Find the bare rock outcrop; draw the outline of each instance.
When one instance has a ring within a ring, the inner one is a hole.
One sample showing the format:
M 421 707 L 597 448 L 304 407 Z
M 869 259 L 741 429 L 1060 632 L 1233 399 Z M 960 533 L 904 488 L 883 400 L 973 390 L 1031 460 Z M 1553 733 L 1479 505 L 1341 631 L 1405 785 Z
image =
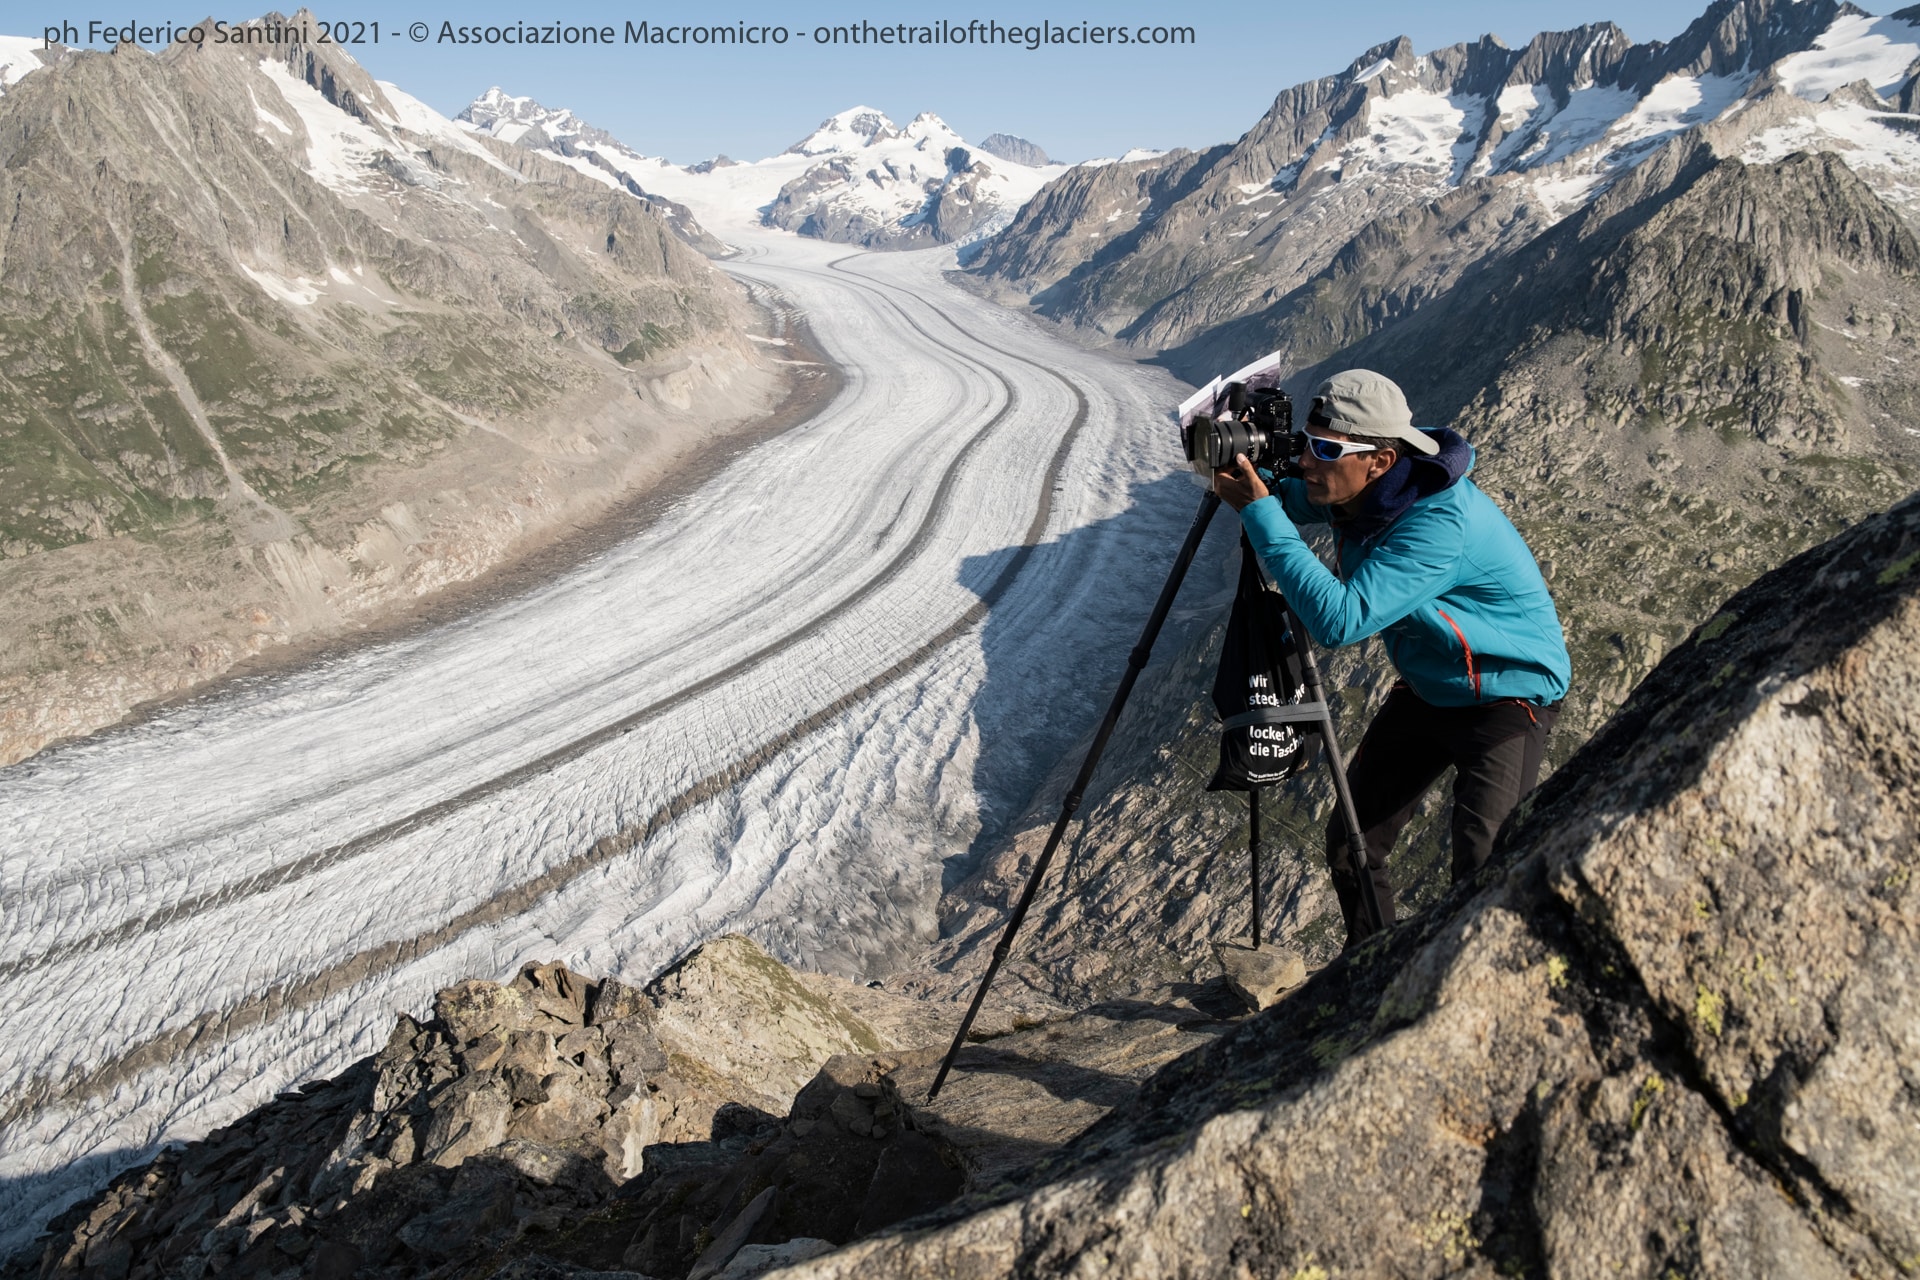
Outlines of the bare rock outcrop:
M 1433 910 L 1322 973 L 1285 1003 L 1170 1067 L 1053 1161 L 1043 1181 L 992 1206 L 862 1242 L 786 1273 L 806 1277 L 1120 1275 L 1897 1276 L 1920 1251 L 1918 1186 L 1920 891 L 1914 876 L 1920 751 L 1920 500 L 1911 500 L 1777 570 L 1734 598 L 1662 664 L 1622 711 L 1535 799 L 1491 868 Z
M 1024 1177 L 1135 1092 L 1166 1063 L 1213 1039 L 1246 1013 L 1245 1007 L 1218 982 L 1186 993 L 1163 991 L 992 1036 L 966 1050 L 963 1069 L 933 1104 L 924 1099 L 943 1048 L 837 1055 L 800 1091 L 784 1119 L 752 1127 L 740 1141 L 652 1149 L 653 1171 L 623 1189 L 614 1203 L 552 1240 L 529 1240 L 553 1275 L 579 1276 L 623 1268 L 656 1277 L 743 1277 L 762 1265 L 798 1262 L 957 1201 L 989 1199 Z M 960 1010 L 944 1005 L 938 1030 L 950 1033 Z
M 1223 1032 L 1247 1010 L 1220 982 L 1198 992 L 1162 992 L 1040 1021 L 995 1002 L 976 1028 L 965 1071 L 932 1107 L 923 1095 L 960 1010 L 785 968 L 745 937 L 727 936 L 708 944 L 643 989 L 585 978 L 557 964 L 529 965 L 511 984 L 465 981 L 441 992 L 426 1023 L 402 1016 L 386 1049 L 335 1079 L 309 1083 L 204 1140 L 166 1151 L 55 1223 L 48 1239 L 0 1273 L 7 1278 L 312 1274 L 397 1279 L 457 1271 L 535 1279 L 609 1272 L 735 1280 L 810 1258 L 956 1200 L 1001 1191 L 1129 1097 L 1162 1066 Z
M 1000 158 L 1029 167 L 1044 167 L 1052 163 L 1043 148 L 1024 138 L 1003 133 L 994 133 L 982 139 L 978 144 L 980 149 Z
M 416 1275 L 451 1262 L 471 1262 L 599 1209 L 652 1163 L 726 1161 L 751 1133 L 772 1123 L 803 1085 L 834 1095 L 813 1077 L 835 1055 L 881 1053 L 891 1047 L 835 993 L 858 991 L 869 1009 L 886 997 L 828 978 L 803 983 L 743 937 L 716 939 L 642 990 L 611 980 L 593 982 L 557 964 L 530 965 L 508 984 L 469 980 L 441 992 L 427 1022 L 401 1017 L 385 1050 L 334 1079 L 305 1085 L 200 1142 L 169 1150 L 53 1224 L 51 1239 L 33 1256 L 16 1258 L 7 1276 L 198 1276 L 204 1274 Z

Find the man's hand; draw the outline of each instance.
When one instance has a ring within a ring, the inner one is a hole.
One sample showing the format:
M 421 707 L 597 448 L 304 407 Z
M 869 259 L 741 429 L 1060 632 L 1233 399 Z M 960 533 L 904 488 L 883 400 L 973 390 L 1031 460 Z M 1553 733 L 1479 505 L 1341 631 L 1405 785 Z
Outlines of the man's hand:
M 1254 466 L 1244 453 L 1235 458 L 1235 469 L 1216 471 L 1214 489 L 1223 501 L 1237 512 L 1252 502 L 1269 495 L 1269 491 Z

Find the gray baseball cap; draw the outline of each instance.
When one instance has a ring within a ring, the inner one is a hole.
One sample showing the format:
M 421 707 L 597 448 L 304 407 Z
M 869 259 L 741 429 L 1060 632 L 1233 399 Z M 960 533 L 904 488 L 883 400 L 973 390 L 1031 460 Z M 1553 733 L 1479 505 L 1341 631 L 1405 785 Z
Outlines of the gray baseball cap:
M 1440 447 L 1433 438 L 1413 426 L 1410 409 L 1401 387 L 1383 375 L 1366 369 L 1354 369 L 1337 374 L 1323 383 L 1315 393 L 1312 409 L 1330 420 L 1334 429 L 1349 434 L 1403 441 L 1413 450 L 1424 455 L 1436 454 Z

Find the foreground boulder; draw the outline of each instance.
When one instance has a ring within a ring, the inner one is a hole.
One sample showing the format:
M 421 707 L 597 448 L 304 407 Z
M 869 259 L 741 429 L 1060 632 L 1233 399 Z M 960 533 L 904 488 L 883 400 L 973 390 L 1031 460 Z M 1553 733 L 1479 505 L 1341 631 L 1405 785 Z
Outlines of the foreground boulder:
M 439 992 L 427 1022 L 402 1015 L 385 1049 L 333 1079 L 311 1082 L 198 1141 L 167 1150 L 56 1220 L 43 1244 L 0 1269 L 0 1280 L 315 1275 L 331 1280 L 396 1280 L 460 1273 L 544 1280 L 585 1271 L 633 1269 L 666 1280 L 692 1275 L 736 1280 L 815 1255 L 946 1203 L 973 1185 L 992 1185 L 1078 1134 L 1219 1021 L 1188 1001 L 1084 1013 L 1063 1030 L 1035 1019 L 1031 1003 L 992 1001 L 975 1027 L 980 1037 L 1004 1037 L 1001 1069 L 953 1090 L 942 1112 L 914 1114 L 891 1077 L 938 1055 L 925 1047 L 949 1036 L 959 1012 L 829 976 L 792 972 L 743 936 L 712 940 L 640 990 L 613 979 L 593 981 L 558 964 L 530 964 L 509 984 L 467 980 Z M 1061 1086 L 1103 1055 L 1112 1079 L 1097 1099 Z
M 1546 784 L 1489 869 L 1433 910 L 1322 973 L 1283 1004 L 1169 1068 L 1055 1159 L 1044 1184 L 857 1244 L 783 1274 L 797 1277 L 1206 1276 L 1896 1276 L 1920 1260 L 1920 581 L 1920 503 L 1909 499 L 1743 590 L 1655 671 L 1611 724 Z
M 1033 1177 L 1049 1157 L 1134 1093 L 1166 1064 L 1216 1037 L 1246 1013 L 1246 1005 L 1218 979 L 1190 993 L 1157 992 L 1138 1000 L 1110 1002 L 1043 1024 L 992 1036 L 967 1050 L 966 1065 L 932 1105 L 924 1097 L 944 1048 L 834 1057 L 800 1092 L 784 1120 L 757 1128 L 744 1147 L 716 1144 L 674 1152 L 671 1165 L 652 1152 L 653 1172 L 622 1190 L 615 1204 L 540 1248 L 555 1271 L 583 1277 L 617 1268 L 673 1280 L 744 1271 L 749 1249 L 785 1250 L 781 1262 L 800 1261 L 963 1198 L 990 1198 L 1018 1179 Z M 960 1011 L 950 1005 L 942 1011 L 948 1032 Z
M 6 1276 L 247 1276 L 300 1272 L 331 1277 L 417 1275 L 451 1264 L 472 1265 L 530 1234 L 556 1230 L 601 1206 L 656 1158 L 670 1162 L 676 1150 L 723 1145 L 785 1113 L 795 1093 L 835 1054 L 880 1052 L 914 1023 L 914 1009 L 843 981 L 792 974 L 743 937 L 717 938 L 641 991 L 610 979 L 595 983 L 556 964 L 529 965 L 509 984 L 468 980 L 441 992 L 426 1023 L 402 1016 L 385 1050 L 330 1081 L 310 1083 L 198 1142 L 168 1151 L 57 1221 L 39 1256 L 16 1257 Z M 881 1029 L 848 1006 L 850 999 L 873 1014 Z

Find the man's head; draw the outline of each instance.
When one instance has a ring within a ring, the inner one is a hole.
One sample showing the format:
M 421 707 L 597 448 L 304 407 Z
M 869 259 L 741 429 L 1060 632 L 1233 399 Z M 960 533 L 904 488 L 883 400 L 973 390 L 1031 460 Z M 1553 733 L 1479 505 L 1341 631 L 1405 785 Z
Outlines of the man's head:
M 1403 392 L 1392 380 L 1370 370 L 1351 370 L 1335 375 L 1320 386 L 1311 404 L 1305 425 L 1308 436 L 1355 448 L 1343 449 L 1310 443 L 1300 462 L 1309 500 L 1319 505 L 1341 507 L 1357 501 L 1366 489 L 1409 453 L 1430 455 L 1438 452 L 1438 443 L 1415 427 Z M 1340 453 L 1337 458 L 1327 459 L 1325 453 Z

